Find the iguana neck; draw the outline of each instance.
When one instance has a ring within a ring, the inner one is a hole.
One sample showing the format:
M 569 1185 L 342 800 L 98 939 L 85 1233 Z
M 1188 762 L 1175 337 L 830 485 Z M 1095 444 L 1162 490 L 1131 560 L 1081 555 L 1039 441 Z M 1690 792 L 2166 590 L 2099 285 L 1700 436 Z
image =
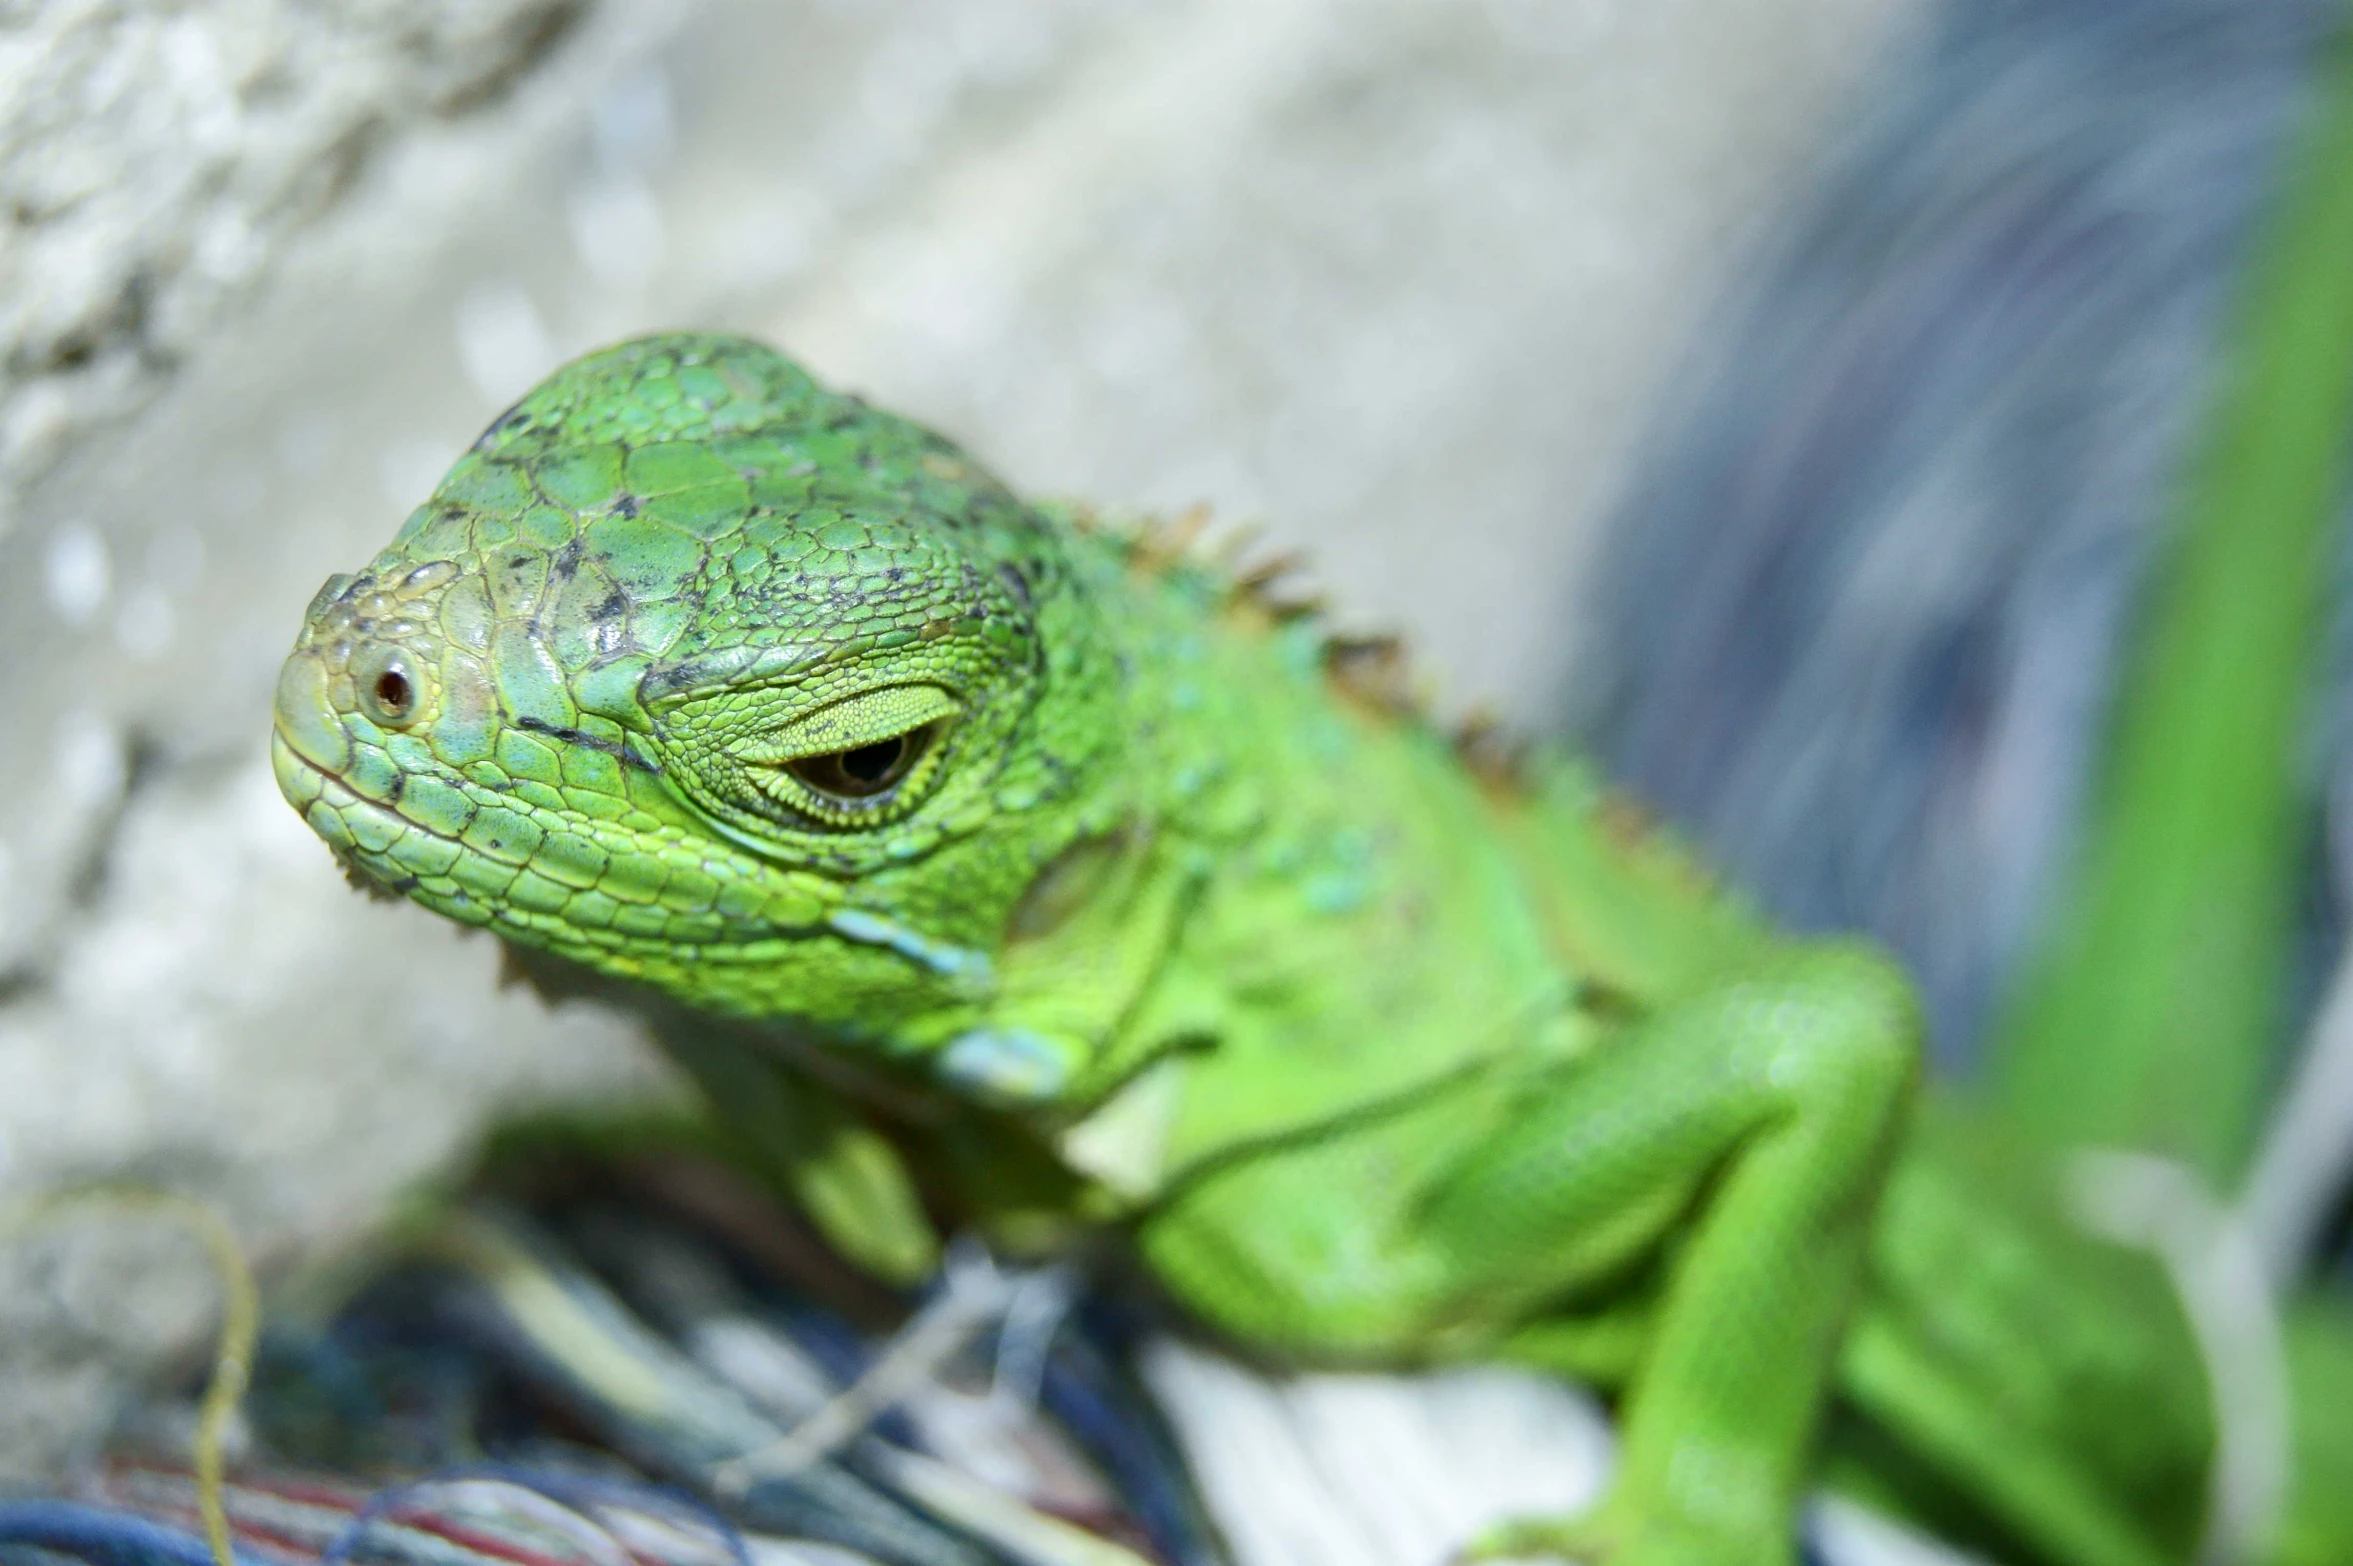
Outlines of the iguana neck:
M 1194 1159 L 1330 1121 L 1542 1039 L 1560 1043 L 1571 985 L 1529 914 L 1533 890 L 1481 785 L 1447 739 L 1389 690 L 1369 688 L 1346 668 L 1358 649 L 1223 571 L 1167 556 L 1154 539 L 1074 535 L 1075 575 L 1096 598 L 1122 689 L 1120 811 L 1108 837 L 1074 843 L 1071 876 L 1089 883 L 1045 934 L 1012 933 L 1004 944 L 993 1028 L 1059 1040 L 1065 1073 L 1041 1112 L 1063 1128 L 1081 1115 L 1077 1161 L 1142 1189 Z M 1464 1014 L 1495 1019 L 1487 1030 L 1463 1030 Z

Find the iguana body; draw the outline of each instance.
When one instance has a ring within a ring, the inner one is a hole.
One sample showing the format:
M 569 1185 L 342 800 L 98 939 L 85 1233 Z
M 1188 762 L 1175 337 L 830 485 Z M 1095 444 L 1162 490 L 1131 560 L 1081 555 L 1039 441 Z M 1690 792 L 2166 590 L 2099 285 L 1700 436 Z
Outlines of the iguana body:
M 1595 1514 L 1518 1537 L 1623 1566 L 1783 1562 L 1833 1389 L 1832 1455 L 1857 1482 L 2067 1566 L 2151 1566 L 2192 1552 L 2210 1446 L 2200 1357 L 2156 1268 L 2072 1232 L 2038 1170 L 1911 1121 L 1915 1025 L 1905 983 L 1867 950 L 1778 938 L 1559 759 L 1475 768 L 1395 694 L 1382 649 L 1341 643 L 1157 534 L 1022 504 L 940 438 L 818 385 L 774 353 L 737 339 L 673 336 L 628 344 L 569 365 L 494 424 L 367 570 L 323 588 L 279 684 L 273 753 L 282 789 L 358 876 L 642 995 L 723 1116 L 766 1150 L 845 1251 L 904 1277 L 930 1262 L 929 1211 L 1023 1249 L 1094 1233 L 1127 1238 L 1168 1293 L 1216 1329 L 1287 1356 L 1334 1363 L 1526 1358 L 1623 1390 L 1624 1449 L 1611 1497 Z

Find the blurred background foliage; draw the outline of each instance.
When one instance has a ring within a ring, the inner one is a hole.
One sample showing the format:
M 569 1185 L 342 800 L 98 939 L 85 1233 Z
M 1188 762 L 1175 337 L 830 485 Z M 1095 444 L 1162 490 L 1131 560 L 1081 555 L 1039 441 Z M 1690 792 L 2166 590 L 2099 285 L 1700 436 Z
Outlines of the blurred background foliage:
M 2341 985 L 2348 687 L 2343 494 L 2344 324 L 2326 298 L 2281 281 L 2300 247 L 2326 279 L 2345 241 L 2284 210 L 2289 190 L 2342 192 L 2344 147 L 2318 147 L 2347 17 L 2335 3 L 2101 5 L 2041 0 L 1952 9 L 1925 31 L 1701 343 L 1606 534 L 1580 670 L 1585 732 L 1627 787 L 1695 832 L 1735 880 L 1800 927 L 1869 930 L 1899 949 L 1925 988 L 1938 1064 L 2052 1137 L 2137 1143 L 2185 1160 L 2227 1194 L 2249 1177 L 2256 1240 L 2282 1276 L 2337 1226 L 2353 1109 L 2353 1020 Z M 2133 687 L 2186 601 L 2275 546 L 2285 566 L 2250 591 L 2163 716 Z M 2315 419 L 2294 494 L 2252 446 Z M 2133 770 L 2172 801 L 2125 806 L 2110 786 Z

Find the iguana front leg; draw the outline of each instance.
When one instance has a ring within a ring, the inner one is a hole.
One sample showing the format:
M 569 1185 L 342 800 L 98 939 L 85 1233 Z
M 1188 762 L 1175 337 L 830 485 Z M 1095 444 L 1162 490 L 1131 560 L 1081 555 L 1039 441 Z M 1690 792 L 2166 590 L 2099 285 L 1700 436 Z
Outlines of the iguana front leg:
M 1792 1518 L 1846 1315 L 1858 1288 L 1869 1224 L 1916 1076 L 1916 1018 L 1908 987 L 1882 960 L 1851 947 L 1788 948 L 1671 1006 L 1530 1101 L 1511 1126 L 1450 1169 L 1423 1212 L 1430 1236 L 1449 1256 L 1471 1301 L 1483 1290 L 1535 1300 L 1564 1293 L 1679 1235 L 1649 1344 L 1635 1369 L 1623 1414 L 1621 1461 L 1611 1492 L 1595 1511 L 1577 1520 L 1511 1525 L 1480 1545 L 1482 1554 L 1545 1551 L 1614 1566 L 1769 1566 L 1792 1559 Z
M 885 1283 L 909 1287 L 930 1276 L 940 1262 L 939 1240 L 926 1220 L 912 1180 L 888 1141 L 836 1092 L 757 1045 L 716 1025 L 699 1026 L 684 1019 L 662 1028 L 662 1047 L 693 1078 L 736 1157 L 776 1183 L 841 1255 Z

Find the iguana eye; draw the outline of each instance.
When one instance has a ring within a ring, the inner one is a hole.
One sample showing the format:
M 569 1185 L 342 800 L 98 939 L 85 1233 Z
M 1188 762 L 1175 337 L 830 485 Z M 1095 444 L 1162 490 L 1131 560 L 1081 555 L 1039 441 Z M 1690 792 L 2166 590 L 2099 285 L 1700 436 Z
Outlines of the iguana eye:
M 926 723 L 904 733 L 845 750 L 798 758 L 788 764 L 787 770 L 816 792 L 844 802 L 869 800 L 888 793 L 909 775 L 931 742 L 938 725 Z
M 720 691 L 661 713 L 661 750 L 670 778 L 689 802 L 720 819 L 747 826 L 755 819 L 793 830 L 869 834 L 922 809 L 962 748 L 957 736 L 965 708 L 957 696 L 942 686 L 922 682 L 869 689 L 811 709 L 793 687 L 757 685 Z

